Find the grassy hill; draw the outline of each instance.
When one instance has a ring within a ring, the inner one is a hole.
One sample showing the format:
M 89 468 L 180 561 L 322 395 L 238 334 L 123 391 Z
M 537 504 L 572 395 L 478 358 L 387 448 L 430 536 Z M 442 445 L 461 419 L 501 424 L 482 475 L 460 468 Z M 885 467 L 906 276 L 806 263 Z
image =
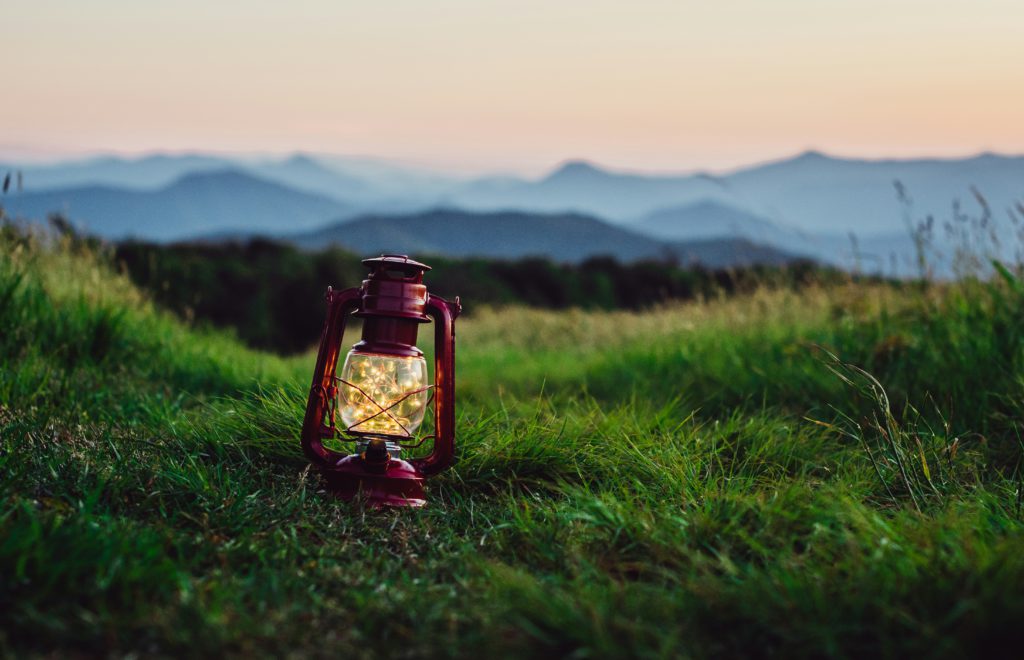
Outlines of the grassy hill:
M 296 441 L 313 356 L 285 359 L 245 349 L 228 334 L 192 329 L 156 307 L 74 241 L 54 246 L 4 229 L 0 243 L 0 648 L 5 655 L 122 653 L 212 655 L 571 655 L 608 657 L 678 655 L 969 655 L 1020 648 L 1024 567 L 1019 426 L 1024 398 L 1024 282 L 1009 274 L 995 282 L 899 289 L 861 285 L 772 292 L 667 307 L 645 313 L 474 309 L 459 326 L 459 465 L 430 483 L 431 506 L 423 511 L 371 512 L 325 498 Z

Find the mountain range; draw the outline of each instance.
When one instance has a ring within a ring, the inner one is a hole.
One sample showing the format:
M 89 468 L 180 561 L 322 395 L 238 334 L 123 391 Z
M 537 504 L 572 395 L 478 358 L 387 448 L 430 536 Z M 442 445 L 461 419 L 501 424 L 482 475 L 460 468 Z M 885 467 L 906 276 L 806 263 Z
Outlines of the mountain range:
M 708 267 L 719 267 L 755 264 L 781 264 L 795 259 L 793 255 L 740 238 L 728 237 L 698 239 L 685 241 L 663 241 L 577 213 L 543 214 L 514 211 L 492 212 L 472 212 L 440 208 L 421 213 L 398 216 L 365 215 L 308 232 L 281 236 L 285 240 L 304 248 L 313 249 L 329 245 L 341 245 L 362 254 L 394 252 L 410 254 L 435 254 L 459 257 L 475 256 L 506 259 L 534 256 L 546 257 L 558 262 L 578 262 L 597 255 L 613 255 L 624 261 L 647 259 L 670 259 L 685 263 L 699 262 Z
M 0 199 L 9 214 L 39 219 L 49 211 L 64 211 L 73 221 L 106 238 L 134 237 L 167 241 L 214 235 L 312 236 L 318 227 L 354 247 L 388 239 L 413 226 L 425 243 L 436 242 L 436 250 L 456 250 L 460 237 L 428 234 L 422 218 L 433 218 L 442 227 L 466 227 L 440 221 L 436 209 L 444 209 L 448 218 L 459 209 L 480 222 L 499 223 L 515 210 L 520 238 L 504 234 L 500 241 L 547 254 L 543 226 L 583 216 L 665 246 L 684 242 L 730 239 L 849 266 L 855 246 L 877 264 L 909 261 L 913 246 L 906 226 L 932 215 L 940 227 L 958 214 L 984 214 L 980 194 L 992 212 L 990 219 L 997 232 L 1011 232 L 1010 215 L 1024 215 L 1014 204 L 1024 200 L 1024 157 L 985 154 L 963 159 L 866 160 L 837 158 L 814 151 L 725 173 L 654 174 L 612 171 L 584 161 L 569 161 L 539 179 L 510 176 L 463 179 L 370 159 L 300 154 L 278 159 L 197 154 L 152 156 L 134 159 L 110 157 L 41 166 L 0 165 L 0 170 L 21 170 L 24 187 Z M 611 247 L 597 230 L 578 233 L 565 253 L 594 254 L 612 248 L 624 258 L 635 252 L 633 238 Z
M 540 180 L 509 179 L 473 181 L 451 194 L 447 201 L 460 207 L 478 209 L 515 208 L 534 211 L 577 210 L 627 224 L 662 208 L 712 201 L 746 211 L 783 226 L 809 233 L 878 235 L 902 229 L 902 216 L 907 209 L 896 190 L 897 182 L 906 190 L 914 215 L 949 216 L 955 199 L 973 202 L 972 186 L 986 196 L 994 208 L 1005 208 L 1024 197 L 1024 157 L 985 154 L 963 159 L 866 160 L 834 158 L 812 150 L 793 158 L 745 168 L 726 174 L 653 175 L 610 171 L 582 161 L 570 161 Z
M 95 185 L 9 195 L 1 200 L 8 214 L 28 218 L 43 218 L 53 212 L 62 212 L 84 231 L 109 239 L 140 238 L 162 241 L 176 240 L 217 230 L 269 235 L 312 228 L 352 210 L 351 206 L 321 195 L 304 192 L 233 169 L 185 174 L 167 185 L 151 190 Z

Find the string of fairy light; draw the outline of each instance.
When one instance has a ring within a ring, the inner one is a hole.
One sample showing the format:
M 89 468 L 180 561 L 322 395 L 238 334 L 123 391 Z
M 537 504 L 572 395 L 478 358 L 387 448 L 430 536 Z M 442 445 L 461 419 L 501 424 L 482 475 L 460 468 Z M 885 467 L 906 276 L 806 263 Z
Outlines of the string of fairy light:
M 408 437 L 417 430 L 423 420 L 429 397 L 429 389 L 426 385 L 427 373 L 425 359 L 370 354 L 350 353 L 345 362 L 339 382 L 339 411 L 343 422 L 350 432 Z

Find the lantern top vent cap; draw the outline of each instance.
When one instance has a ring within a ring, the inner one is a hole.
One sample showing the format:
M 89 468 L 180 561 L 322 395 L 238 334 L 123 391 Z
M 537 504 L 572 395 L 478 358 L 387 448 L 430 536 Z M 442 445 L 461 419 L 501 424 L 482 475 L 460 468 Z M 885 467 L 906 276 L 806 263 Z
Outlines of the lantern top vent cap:
M 405 255 L 389 254 L 383 254 L 378 257 L 364 259 L 361 263 L 372 270 L 386 269 L 387 270 L 399 270 L 409 275 L 413 275 L 431 270 L 431 267 L 427 265 L 414 260 Z

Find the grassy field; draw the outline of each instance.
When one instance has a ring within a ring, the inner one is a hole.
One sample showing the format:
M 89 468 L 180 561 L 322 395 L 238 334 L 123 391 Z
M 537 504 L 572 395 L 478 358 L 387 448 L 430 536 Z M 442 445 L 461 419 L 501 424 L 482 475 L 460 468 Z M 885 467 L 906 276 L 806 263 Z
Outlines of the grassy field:
M 1024 644 L 1024 526 L 1021 521 L 1021 413 L 1024 406 L 1024 283 L 1008 272 L 988 283 L 899 287 L 843 285 L 690 304 L 637 314 L 473 309 L 458 325 L 459 465 L 429 483 L 430 507 L 417 511 L 374 511 L 330 500 L 302 457 L 296 441 L 314 357 L 283 358 L 247 350 L 229 335 L 190 328 L 155 307 L 80 246 L 47 247 L 8 233 L 0 244 L 0 646 L 9 655 L 140 654 L 374 656 L 862 656 L 958 656 L 998 650 L 1014 656 Z

